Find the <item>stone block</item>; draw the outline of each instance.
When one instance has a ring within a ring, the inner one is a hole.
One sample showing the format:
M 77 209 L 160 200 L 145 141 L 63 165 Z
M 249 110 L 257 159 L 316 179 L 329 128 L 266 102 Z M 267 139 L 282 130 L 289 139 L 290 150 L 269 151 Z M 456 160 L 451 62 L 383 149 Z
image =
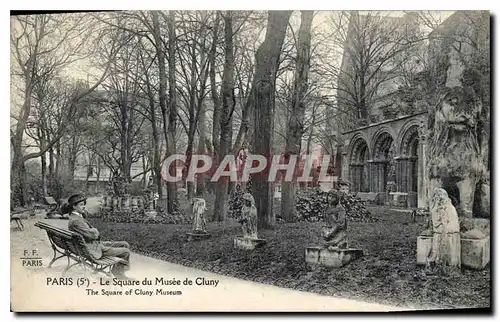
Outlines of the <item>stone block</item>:
M 235 239 L 234 237 L 234 248 L 236 248 L 246 250 L 253 250 L 253 249 L 261 247 L 266 244 L 266 240 L 262 239 L 256 239 L 240 237 L 236 237 Z
M 359 249 L 351 248 L 344 249 L 336 248 L 312 247 L 308 247 L 305 251 L 305 260 L 307 264 L 313 267 L 317 266 L 321 266 L 337 268 L 344 266 L 356 259 L 357 259 L 363 256 L 363 251 Z
M 491 238 L 487 237 L 482 239 L 461 239 L 461 262 L 462 266 L 463 266 L 475 269 L 483 269 L 489 263 L 490 259 L 490 239 Z
M 202 232 L 190 232 L 188 233 L 187 234 L 188 238 L 187 236 L 188 241 L 197 241 L 207 239 L 210 237 L 210 234 Z
M 416 208 L 417 206 L 417 193 L 415 192 L 408 192 L 407 199 L 407 207 L 412 208 Z
M 408 203 L 407 202 L 408 197 L 408 193 L 400 192 L 392 192 L 389 194 L 391 197 L 391 206 L 396 207 L 400 207 L 407 208 Z
M 482 269 L 490 262 L 490 238 L 487 237 L 482 239 L 469 239 L 461 238 L 461 266 L 477 269 Z M 417 239 L 417 265 L 425 265 L 427 257 L 430 253 L 432 245 L 432 236 L 419 236 Z
M 378 193 L 372 192 L 359 192 L 356 194 L 356 198 L 358 198 L 362 201 L 368 202 L 371 203 L 376 203 L 377 201 Z
M 426 260 L 427 258 L 430 253 L 432 246 L 432 236 L 419 236 L 417 239 L 417 265 L 424 265 L 426 264 Z

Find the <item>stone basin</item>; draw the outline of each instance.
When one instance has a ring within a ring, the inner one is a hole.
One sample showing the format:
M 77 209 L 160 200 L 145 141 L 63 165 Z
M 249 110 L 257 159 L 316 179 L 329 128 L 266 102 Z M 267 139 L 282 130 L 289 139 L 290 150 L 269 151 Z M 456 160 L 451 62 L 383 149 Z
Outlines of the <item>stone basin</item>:
M 194 232 L 190 232 L 185 234 L 188 236 L 188 241 L 195 241 L 207 239 L 210 237 L 210 234 L 209 234 L 205 232 L 198 231 Z
M 361 249 L 351 248 L 342 249 L 338 248 L 312 247 L 308 247 L 305 251 L 305 257 L 306 263 L 313 267 L 319 265 L 321 266 L 338 268 L 346 265 L 354 260 L 359 258 L 363 256 L 363 252 Z
M 234 248 L 236 248 L 246 250 L 253 250 L 253 249 L 261 247 L 266 244 L 266 240 L 257 238 L 255 239 L 253 238 L 237 237 L 235 238 L 234 239 Z

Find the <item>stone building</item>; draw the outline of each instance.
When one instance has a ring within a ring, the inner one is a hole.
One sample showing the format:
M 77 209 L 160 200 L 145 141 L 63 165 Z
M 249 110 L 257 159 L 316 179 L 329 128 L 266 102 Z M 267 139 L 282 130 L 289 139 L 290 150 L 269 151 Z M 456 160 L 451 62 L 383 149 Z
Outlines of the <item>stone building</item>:
M 414 94 L 411 101 L 403 99 L 396 92 L 390 97 L 392 106 L 379 116 L 380 108 L 369 107 L 369 119 L 358 119 L 355 125 L 341 133 L 342 139 L 338 147 L 342 152 L 341 178 L 350 182 L 350 191 L 365 200 L 372 200 L 378 203 L 398 207 L 427 208 L 427 189 L 428 185 L 427 160 L 427 145 L 429 98 L 422 95 L 425 82 L 438 76 L 435 72 L 437 63 L 445 59 L 447 67 L 443 72 L 448 75 L 446 85 L 461 82 L 460 62 L 457 56 L 444 51 L 441 43 L 454 39 L 456 33 L 464 26 L 480 26 L 471 30 L 468 38 L 477 40 L 477 42 L 489 47 L 489 28 L 483 28 L 484 21 L 489 22 L 489 14 L 485 12 L 463 12 L 459 11 L 451 15 L 436 29 L 429 34 L 430 43 L 426 50 L 429 62 L 428 69 L 416 74 L 415 81 L 410 90 Z M 453 47 L 448 45 L 448 48 L 464 48 L 463 44 Z M 476 19 L 475 24 L 471 24 L 471 18 Z M 489 133 L 489 115 L 487 127 Z M 337 120 L 346 124 L 345 120 Z M 373 113 L 372 109 L 379 111 Z
M 421 112 L 372 124 L 343 133 L 344 142 L 342 172 L 342 178 L 346 178 L 351 183 L 350 192 L 358 192 L 360 197 L 374 200 L 378 203 L 402 207 L 425 207 L 426 197 L 425 169 L 426 157 L 426 137 L 427 112 Z

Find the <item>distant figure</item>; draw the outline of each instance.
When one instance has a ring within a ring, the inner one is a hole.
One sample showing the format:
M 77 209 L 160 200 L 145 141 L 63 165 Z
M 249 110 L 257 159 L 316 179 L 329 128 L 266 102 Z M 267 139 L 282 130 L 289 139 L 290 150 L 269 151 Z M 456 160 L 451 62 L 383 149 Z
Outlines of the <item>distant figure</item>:
M 243 237 L 251 239 L 258 239 L 257 232 L 257 210 L 255 206 L 255 202 L 253 196 L 249 193 L 244 193 L 243 198 L 242 217 L 237 221 L 242 224 Z
M 207 209 L 205 200 L 201 198 L 193 198 L 192 204 L 193 220 L 193 232 L 203 233 L 207 233 L 206 230 L 206 220 L 204 214 L 204 213 Z
M 125 241 L 100 241 L 100 232 L 90 224 L 83 216 L 85 212 L 86 199 L 83 195 L 77 194 L 71 196 L 68 200 L 66 207 L 70 212 L 68 226 L 69 230 L 80 234 L 83 236 L 90 253 L 95 259 L 99 259 L 105 256 L 114 256 L 122 259 L 127 262 L 114 264 L 111 270 L 114 276 L 120 279 L 129 279 L 123 272 L 130 267 L 129 259 L 130 255 L 129 244 Z
M 340 248 L 344 249 L 348 247 L 347 234 L 347 219 L 346 212 L 340 204 L 340 196 L 336 193 L 329 193 L 327 199 L 328 204 L 325 213 L 324 218 L 325 224 L 322 229 L 322 236 L 324 240 L 326 248 Z

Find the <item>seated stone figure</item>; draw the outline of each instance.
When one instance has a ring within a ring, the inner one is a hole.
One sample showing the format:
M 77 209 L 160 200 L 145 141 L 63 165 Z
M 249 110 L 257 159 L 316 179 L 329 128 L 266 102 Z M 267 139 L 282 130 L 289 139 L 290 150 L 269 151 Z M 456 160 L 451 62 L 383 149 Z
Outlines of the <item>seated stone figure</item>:
M 326 211 L 325 209 L 324 218 L 325 223 L 322 229 L 322 236 L 324 240 L 325 247 L 330 248 L 338 248 L 345 249 L 348 247 L 347 234 L 347 219 L 346 212 L 340 204 L 340 196 L 336 193 L 330 193 L 327 200 L 328 204 Z
M 201 198 L 193 198 L 192 204 L 193 220 L 193 229 L 192 227 L 193 232 L 198 233 L 206 234 L 206 220 L 204 216 L 204 212 L 207 210 L 205 200 Z
M 237 221 L 242 224 L 242 227 L 244 238 L 254 239 L 258 239 L 257 234 L 257 210 L 255 206 L 255 202 L 253 196 L 249 193 L 244 193 L 243 198 L 242 216 Z

